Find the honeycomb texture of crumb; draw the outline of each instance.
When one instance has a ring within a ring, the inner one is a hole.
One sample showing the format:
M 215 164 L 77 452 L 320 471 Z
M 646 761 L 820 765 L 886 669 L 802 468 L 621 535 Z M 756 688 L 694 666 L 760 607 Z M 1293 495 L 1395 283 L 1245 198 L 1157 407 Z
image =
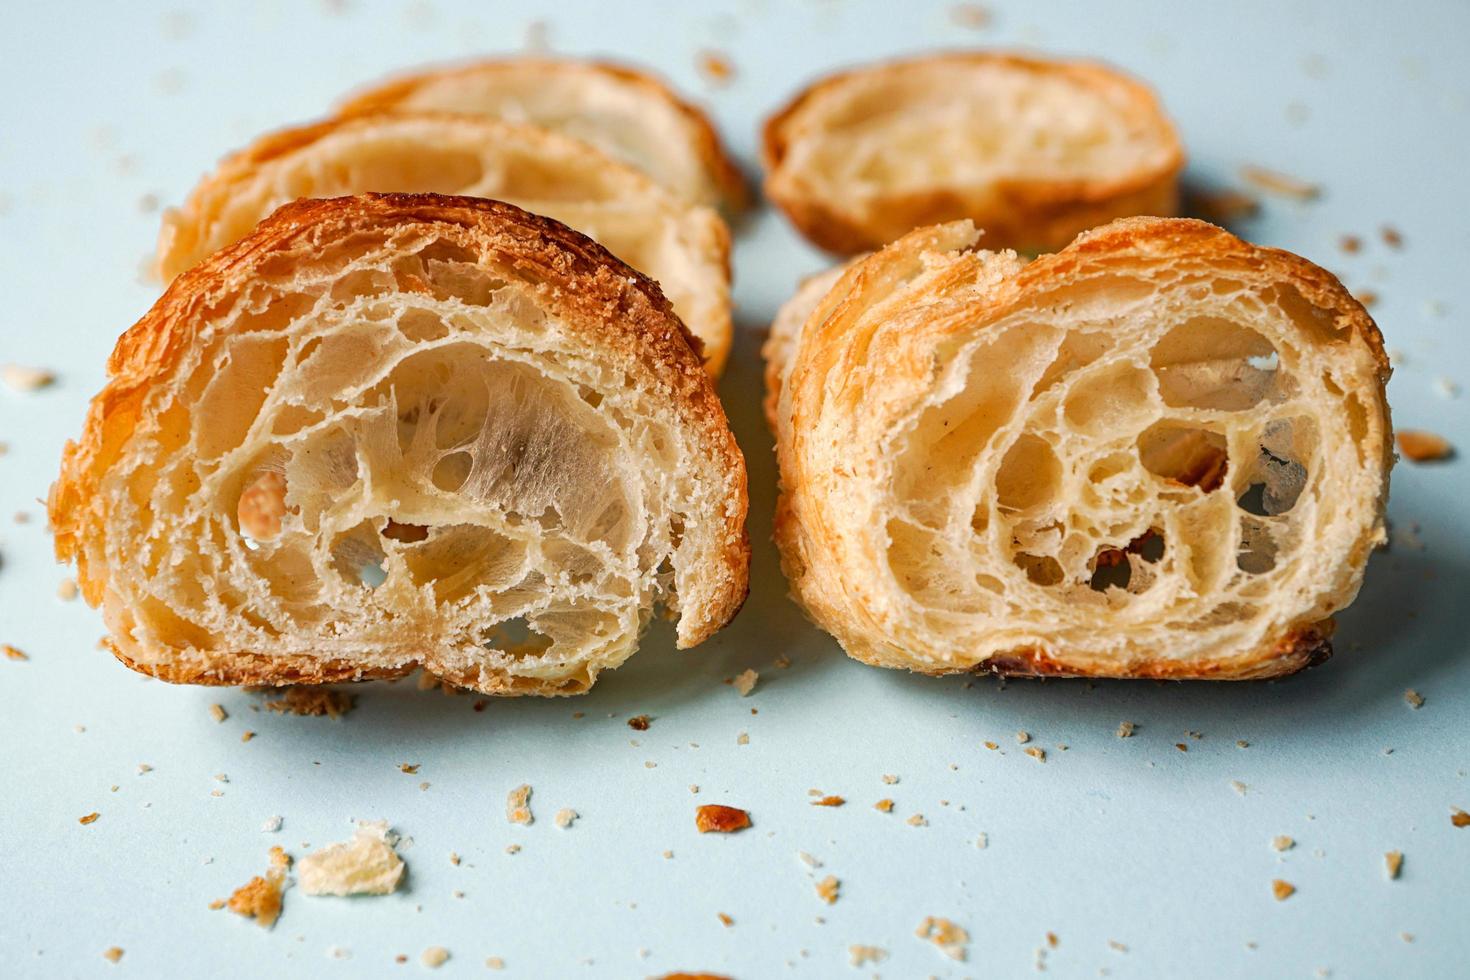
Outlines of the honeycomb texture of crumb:
M 824 78 L 804 90 L 766 124 L 762 148 L 766 193 L 814 244 L 844 255 L 882 246 L 918 226 L 968 217 L 985 230 L 987 246 L 1034 252 L 1059 248 L 1082 231 L 1120 216 L 1176 214 L 1177 176 L 1185 158 L 1177 135 L 1150 88 L 1108 67 L 1092 63 L 1051 61 L 994 52 L 944 54 L 865 67 Z
M 159 277 L 170 280 L 211 253 L 248 235 L 262 218 L 291 200 L 377 192 L 440 193 L 497 199 L 558 220 L 592 237 L 624 261 L 657 281 L 686 325 L 701 340 L 710 371 L 718 376 L 731 344 L 729 231 L 715 210 L 679 199 L 642 173 L 571 137 L 533 127 L 486 118 L 438 113 L 359 115 L 272 134 L 228 158 L 195 189 L 182 207 L 165 213 L 156 256 Z
M 972 670 L 1127 677 L 1246 678 L 1289 673 L 1329 653 L 1330 615 L 1356 597 L 1370 551 L 1385 540 L 1383 512 L 1392 457 L 1382 341 L 1370 317 L 1329 273 L 1292 254 L 1250 245 L 1213 226 L 1193 220 L 1133 218 L 1089 232 L 1061 252 L 1025 264 L 1013 253 L 980 252 L 968 221 L 921 229 L 851 267 L 825 296 L 796 295 L 804 310 L 784 310 L 768 348 L 782 489 L 775 534 L 797 601 L 859 661 L 932 673 Z
M 436 70 L 394 80 L 358 93 L 342 106 L 342 114 L 389 111 L 444 111 L 485 116 L 544 127 L 575 137 L 642 171 L 684 200 L 737 212 L 749 202 L 743 176 L 721 145 L 717 132 L 703 112 L 680 97 L 661 80 L 645 72 L 618 65 L 585 60 L 515 58 Z
M 300 859 L 296 867 L 298 883 L 304 894 L 313 896 L 386 895 L 396 890 L 404 874 L 405 864 L 394 849 L 397 839 L 390 831 L 387 821 L 360 821 L 351 842 L 331 844 Z
M 103 610 L 113 652 L 136 669 L 177 682 L 277 685 L 400 676 L 422 666 L 451 683 L 495 694 L 578 694 L 630 654 L 657 605 L 677 617 L 677 644 L 695 646 L 732 617 L 746 594 L 745 467 L 707 375 L 658 287 L 570 228 L 497 202 L 432 195 L 369 195 L 287 205 L 248 238 L 176 280 L 151 311 L 120 339 L 79 443 L 69 443 L 49 505 L 60 558 L 76 560 L 83 595 Z

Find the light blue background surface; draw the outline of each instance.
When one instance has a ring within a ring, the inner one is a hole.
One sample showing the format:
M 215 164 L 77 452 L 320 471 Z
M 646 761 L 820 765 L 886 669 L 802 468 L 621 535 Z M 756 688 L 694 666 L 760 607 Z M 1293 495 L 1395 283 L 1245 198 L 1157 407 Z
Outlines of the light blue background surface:
M 545 20 L 556 52 L 609 54 L 654 67 L 707 104 L 748 168 L 759 121 L 814 73 L 850 62 L 939 46 L 1014 45 L 1107 59 L 1156 83 L 1190 150 L 1192 181 L 1230 187 L 1245 162 L 1275 167 L 1323 185 L 1317 203 L 1270 199 L 1242 233 L 1307 255 L 1382 298 L 1373 311 L 1401 362 L 1389 391 L 1398 424 L 1435 429 L 1470 451 L 1467 398 L 1446 396 L 1441 379 L 1470 384 L 1470 200 L 1464 173 L 1470 154 L 1470 5 L 1463 3 L 996 3 L 993 27 L 978 32 L 951 25 L 944 3 L 838 3 L 436 3 L 240 4 L 176 13 L 177 4 L 9 4 L 0 45 L 0 360 L 55 368 L 60 383 L 30 396 L 0 392 L 0 636 L 32 659 L 0 663 L 0 826 L 0 973 L 8 976 L 417 975 L 425 946 L 449 948 L 444 974 L 483 974 L 486 956 L 503 956 L 508 976 L 639 977 L 681 968 L 740 976 L 1031 976 L 1049 930 L 1060 942 L 1043 956 L 1048 976 L 1470 976 L 1470 830 L 1451 827 L 1450 807 L 1470 807 L 1470 641 L 1465 624 L 1470 538 L 1465 462 L 1396 468 L 1390 515 L 1423 539 L 1376 556 L 1360 601 L 1341 618 L 1337 657 L 1325 666 L 1279 683 L 1231 685 L 930 680 L 850 663 L 789 604 L 768 540 L 774 485 L 770 440 L 759 417 L 759 333 L 798 277 L 823 263 L 769 210 L 742 229 L 734 255 L 740 338 L 721 391 L 752 471 L 753 595 L 735 625 L 695 652 L 674 653 L 668 629 L 656 627 L 640 655 L 581 700 L 474 702 L 398 685 L 361 688 L 358 709 L 341 722 L 266 714 L 252 695 L 147 682 L 97 650 L 98 616 L 61 600 L 40 508 L 65 438 L 76 433 L 114 339 L 157 295 L 138 275 L 159 223 L 140 198 L 175 203 L 219 156 L 266 129 L 317 117 L 352 87 L 421 63 L 519 47 L 532 20 Z M 387 818 L 408 838 L 409 887 L 386 899 L 310 899 L 293 890 L 273 931 L 205 906 L 264 870 L 270 844 L 296 852 L 349 836 L 349 818 Z M 913 932 L 926 915 L 948 916 L 970 932 L 969 962 L 953 964 Z M 756 827 L 730 838 L 696 835 L 693 807 L 714 801 L 749 808 Z M 711 90 L 694 70 L 697 50 L 721 50 L 738 70 L 733 85 Z M 824 906 L 797 851 L 811 852 L 842 882 L 839 902 Z M 507 825 L 505 794 L 522 781 L 533 785 L 534 826 Z M 853 972 L 845 949 L 856 942 L 888 950 L 885 963 Z M 746 700 L 720 681 L 752 666 L 761 684 Z M 1407 856 L 1401 880 L 1386 881 L 1382 854 L 1396 848 Z M 809 787 L 848 797 L 842 809 L 810 807 Z M 1018 728 L 1049 752 L 1043 765 L 1019 751 Z M 1270 897 L 1278 876 L 1300 889 L 1288 902 Z M 1402 250 L 1379 240 L 1384 222 L 1403 231 Z M 568 831 L 551 820 L 561 806 L 582 814 Z M 644 734 L 624 725 L 637 712 L 656 718 Z M 1349 232 L 1366 244 L 1350 257 L 1336 243 Z M 1280 833 L 1299 843 L 1282 855 L 1268 845 Z M 1411 686 L 1428 700 L 1417 712 L 1402 700 Z M 1140 726 L 1129 741 L 1113 736 L 1125 718 Z M 127 951 L 116 967 L 100 958 L 114 944 Z

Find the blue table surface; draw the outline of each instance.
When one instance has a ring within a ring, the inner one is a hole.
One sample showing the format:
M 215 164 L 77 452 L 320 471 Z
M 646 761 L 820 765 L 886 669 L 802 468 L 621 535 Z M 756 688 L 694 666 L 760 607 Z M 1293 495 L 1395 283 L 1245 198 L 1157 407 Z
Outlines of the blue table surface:
M 320 116 L 348 89 L 409 66 L 520 48 L 539 35 L 557 52 L 610 55 L 655 68 L 708 107 L 750 171 L 759 121 L 813 74 L 848 63 L 939 47 L 1013 46 L 1111 61 L 1155 83 L 1189 146 L 1191 184 L 1231 189 L 1246 163 L 1272 167 L 1321 185 L 1314 202 L 1268 196 L 1240 233 L 1309 256 L 1379 298 L 1373 309 L 1398 363 L 1389 393 L 1398 424 L 1436 430 L 1469 451 L 1470 201 L 1463 174 L 1470 155 L 1470 6 L 1462 2 L 991 3 L 988 27 L 957 25 L 949 3 L 863 1 L 710 3 L 486 2 L 183 4 L 12 4 L 0 40 L 0 361 L 52 368 L 59 382 L 30 395 L 0 389 L 0 634 L 31 659 L 0 662 L 0 817 L 8 842 L 0 873 L 0 974 L 7 976 L 369 976 L 418 974 L 426 947 L 446 947 L 445 974 L 482 974 L 493 956 L 515 977 L 644 977 L 684 968 L 739 976 L 1136 977 L 1470 977 L 1470 829 L 1451 826 L 1451 807 L 1470 808 L 1470 644 L 1465 626 L 1470 520 L 1464 461 L 1396 467 L 1390 508 L 1395 546 L 1374 557 L 1361 597 L 1341 618 L 1336 658 L 1283 682 L 1229 685 L 924 679 L 852 663 L 790 603 L 768 538 L 776 477 L 759 403 L 761 331 L 799 277 L 825 263 L 767 208 L 739 231 L 735 251 L 738 340 L 721 392 L 751 469 L 752 596 L 734 625 L 694 652 L 675 652 L 667 627 L 655 627 L 640 654 L 582 699 L 476 702 L 397 684 L 359 688 L 357 709 L 340 721 L 269 714 L 257 695 L 148 682 L 95 648 L 101 620 L 80 602 L 62 602 L 41 506 L 65 439 L 76 433 L 113 341 L 157 296 L 140 274 L 160 218 L 222 154 L 267 129 Z M 350 836 L 352 818 L 388 819 L 402 835 L 408 887 L 384 898 L 310 899 L 293 889 L 273 930 L 207 906 L 264 869 L 271 844 L 296 853 Z M 730 838 L 695 834 L 693 807 L 718 802 L 749 808 L 755 827 Z M 968 960 L 955 962 L 914 933 L 925 916 L 946 916 L 969 931 Z M 531 784 L 534 825 L 506 823 L 506 792 Z M 722 52 L 736 75 L 717 87 L 696 68 L 701 50 Z M 761 673 L 748 699 L 721 682 L 748 667 Z M 887 958 L 854 970 L 852 944 L 880 946 Z M 830 873 L 842 882 L 835 905 L 820 901 L 814 883 Z M 811 807 L 809 789 L 846 796 L 842 808 Z M 1021 753 L 1018 729 L 1048 752 L 1043 765 Z M 1384 874 L 1388 850 L 1405 854 L 1399 879 Z M 1277 877 L 1298 888 L 1284 903 L 1271 897 Z M 568 830 L 551 819 L 564 806 L 581 814 Z M 641 712 L 655 719 L 645 733 L 624 724 Z

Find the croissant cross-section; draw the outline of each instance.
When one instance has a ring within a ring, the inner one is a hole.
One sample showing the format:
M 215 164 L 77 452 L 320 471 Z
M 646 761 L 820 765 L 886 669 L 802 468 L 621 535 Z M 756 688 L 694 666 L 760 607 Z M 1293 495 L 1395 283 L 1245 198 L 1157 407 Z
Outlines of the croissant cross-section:
M 1332 614 L 1353 601 L 1371 549 L 1382 543 L 1391 449 L 1383 342 L 1370 317 L 1330 274 L 1293 254 L 1252 246 L 1202 221 L 1125 219 L 1083 235 L 1065 250 L 1025 265 L 1014 253 L 981 252 L 968 222 L 926 228 L 801 290 L 776 321 L 766 355 L 782 485 L 776 536 L 798 602 L 858 660 L 934 673 L 970 670 L 1128 677 L 1243 678 L 1286 674 L 1326 655 Z
M 745 594 L 748 558 L 744 463 L 686 332 L 655 285 L 570 228 L 498 202 L 430 195 L 373 195 L 288 204 L 242 241 L 177 279 L 149 313 L 120 339 L 79 443 L 69 444 L 49 505 L 59 556 L 76 561 L 85 598 L 102 607 L 115 654 L 135 668 L 169 680 L 210 683 L 296 683 L 400 675 L 420 665 L 454 683 L 491 693 L 577 693 L 628 656 L 657 606 L 676 614 L 679 646 L 699 644 L 733 616 Z

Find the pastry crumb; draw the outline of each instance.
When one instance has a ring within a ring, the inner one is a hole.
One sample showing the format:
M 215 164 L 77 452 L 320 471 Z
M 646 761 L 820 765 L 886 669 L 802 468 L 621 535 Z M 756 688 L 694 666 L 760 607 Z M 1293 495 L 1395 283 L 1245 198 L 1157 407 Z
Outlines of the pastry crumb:
M 32 392 L 48 387 L 56 381 L 55 373 L 45 369 L 14 364 L 7 364 L 0 368 L 0 378 L 6 386 L 17 392 Z
M 890 798 L 885 798 L 878 801 L 874 804 L 874 809 L 884 813 L 888 813 L 892 811 L 894 807 L 894 801 Z
M 437 969 L 450 959 L 450 952 L 443 946 L 431 946 L 424 950 L 420 958 L 423 965 L 432 969 Z
M 1253 165 L 1245 165 L 1240 168 L 1241 179 L 1262 191 L 1302 201 L 1310 201 L 1320 196 L 1320 187 L 1315 184 L 1272 169 Z
M 262 824 L 261 831 L 267 833 L 275 833 L 280 831 L 283 823 L 283 818 L 280 815 L 268 817 Z
M 62 601 L 69 602 L 74 601 L 78 596 L 79 592 L 79 588 L 75 580 L 68 577 L 61 580 L 58 584 L 56 595 Z
M 752 826 L 748 812 L 739 808 L 715 804 L 699 806 L 696 811 L 696 827 L 699 833 L 734 833 Z
M 1122 953 L 1128 953 L 1128 947 L 1126 944 L 1110 939 L 1107 942 L 1110 949 Z
M 964 961 L 967 957 L 968 934 L 965 929 L 945 918 L 929 916 L 925 918 L 916 930 L 915 935 L 932 943 L 945 955 L 956 961 Z
M 1361 238 L 1355 235 L 1348 234 L 1340 236 L 1338 245 L 1344 253 L 1351 254 L 1356 254 L 1361 250 L 1362 244 Z
M 879 963 L 887 957 L 887 951 L 877 946 L 855 944 L 848 947 L 850 966 L 859 967 L 869 964 Z
M 1418 709 L 1422 707 L 1425 702 L 1425 698 L 1413 689 L 1407 689 L 1404 694 L 1404 700 L 1412 709 Z
M 216 723 L 223 723 L 229 716 L 227 710 L 220 704 L 214 703 L 209 706 L 210 715 Z
M 1023 750 L 1025 754 L 1040 762 L 1044 763 L 1046 759 L 1046 753 L 1044 749 L 1036 746 L 1029 746 Z
M 733 685 L 741 697 L 750 696 L 756 685 L 759 677 L 758 672 L 752 669 L 746 669 L 734 678 Z
M 1404 858 L 1402 852 L 1395 850 L 1384 853 L 1386 874 L 1391 881 L 1399 878 L 1403 866 Z
M 1404 457 L 1415 463 L 1436 462 L 1450 459 L 1454 454 L 1453 446 L 1444 437 L 1426 430 L 1403 429 L 1395 432 L 1395 439 L 1399 449 Z
M 568 828 L 579 816 L 575 810 L 568 808 L 563 808 L 558 810 L 554 817 L 554 821 L 557 827 L 564 829 Z
M 729 57 L 720 52 L 706 49 L 698 53 L 696 65 L 703 78 L 713 86 L 725 86 L 732 82 L 736 74 L 734 66 Z
M 883 783 L 887 785 L 893 785 L 899 783 L 899 776 L 894 774 L 885 774 L 881 777 Z
M 504 850 L 507 855 L 514 855 L 520 852 L 522 849 L 521 844 L 513 843 L 507 845 Z
M 909 825 L 915 827 L 921 827 L 929 825 L 927 819 L 920 813 L 915 813 L 905 821 Z
M 1458 808 L 1454 808 L 1451 817 L 1451 822 L 1454 827 L 1459 828 L 1470 826 L 1470 813 Z
M 1272 891 L 1273 895 L 1277 901 L 1283 901 L 1292 896 L 1296 890 L 1295 886 L 1281 879 L 1276 879 L 1272 881 Z
M 798 851 L 797 854 L 798 859 L 809 868 L 814 869 L 822 867 L 822 862 L 812 855 L 804 851 Z
M 1016 740 L 1019 744 L 1024 744 L 1030 741 L 1031 737 L 1028 732 L 1024 730 L 1021 730 L 1016 732 L 1015 736 Z
M 286 713 L 302 716 L 327 716 L 336 721 L 353 709 L 355 700 L 353 695 L 323 687 L 297 687 L 286 688 L 279 699 L 265 701 L 266 708 L 277 713 Z
M 113 946 L 106 949 L 102 954 L 103 958 L 113 963 L 118 963 L 124 955 L 124 951 L 121 947 Z
M 837 795 L 827 795 L 811 801 L 811 805 L 815 806 L 830 807 L 839 807 L 844 805 L 846 801 L 844 797 Z
M 737 745 L 748 745 L 750 740 L 748 733 L 742 731 L 737 737 Z
M 839 896 L 840 886 L 840 880 L 833 875 L 829 875 L 816 884 L 816 891 L 819 897 L 826 903 L 830 905 L 835 904 Z
M 1276 851 L 1281 852 L 1291 849 L 1295 846 L 1295 842 L 1293 838 L 1287 835 L 1278 835 L 1271 840 L 1271 845 Z
M 263 928 L 271 928 L 279 917 L 282 909 L 282 897 L 286 873 L 290 859 L 279 846 L 271 848 L 271 866 L 264 876 L 257 876 L 233 892 L 228 900 L 212 903 L 211 908 L 227 908 L 232 912 L 243 917 L 252 918 Z
M 977 836 L 975 844 L 978 849 L 988 849 L 988 834 L 985 832 L 980 832 Z
M 1232 780 L 1230 784 L 1232 789 L 1239 795 L 1245 796 L 1247 792 L 1247 785 L 1238 780 Z
M 504 962 L 503 958 L 496 956 L 490 956 L 484 961 L 487 968 L 495 970 L 500 970 L 504 969 Z
M 94 811 L 77 819 L 81 825 L 90 825 L 99 819 L 100 813 Z
M 314 896 L 385 895 L 397 890 L 406 866 L 394 849 L 398 838 L 390 832 L 388 821 L 359 821 L 353 838 L 348 842 L 331 844 L 302 858 L 298 864 L 298 877 L 303 893 Z
M 1175 747 L 1178 751 L 1187 753 L 1188 747 L 1186 743 L 1179 742 L 1181 743 L 1175 743 Z
M 1000 749 L 998 743 L 991 741 L 985 741 L 983 744 L 986 749 L 993 751 Z
M 1122 739 L 1128 738 L 1134 735 L 1136 728 L 1135 724 L 1130 721 L 1124 721 L 1119 724 L 1115 734 L 1117 738 Z
M 8 644 L 0 644 L 0 653 L 3 653 L 6 658 L 13 661 L 26 661 L 30 659 L 27 654 L 15 646 Z
M 721 912 L 717 913 L 717 917 L 723 926 L 727 928 L 731 927 L 734 923 L 733 918 L 725 913 Z
M 626 724 L 632 729 L 638 731 L 647 731 L 650 727 L 651 721 L 651 717 L 645 713 L 628 718 Z
M 1380 233 L 1382 239 L 1385 244 L 1391 248 L 1400 248 L 1404 245 L 1404 240 L 1402 235 L 1394 226 L 1386 225 L 1381 228 Z
M 400 771 L 406 774 L 417 774 L 421 768 L 421 764 L 414 764 L 400 763 L 398 767 Z
M 529 805 L 532 789 L 528 784 L 523 784 L 510 791 L 507 797 L 506 809 L 507 819 L 511 824 L 530 825 L 535 821 Z
M 954 25 L 974 30 L 983 30 L 991 26 L 993 15 L 990 9 L 982 3 L 967 2 L 954 4 L 949 11 L 949 19 Z
M 240 740 L 243 743 L 249 743 L 257 734 L 252 730 L 246 730 L 242 732 Z

